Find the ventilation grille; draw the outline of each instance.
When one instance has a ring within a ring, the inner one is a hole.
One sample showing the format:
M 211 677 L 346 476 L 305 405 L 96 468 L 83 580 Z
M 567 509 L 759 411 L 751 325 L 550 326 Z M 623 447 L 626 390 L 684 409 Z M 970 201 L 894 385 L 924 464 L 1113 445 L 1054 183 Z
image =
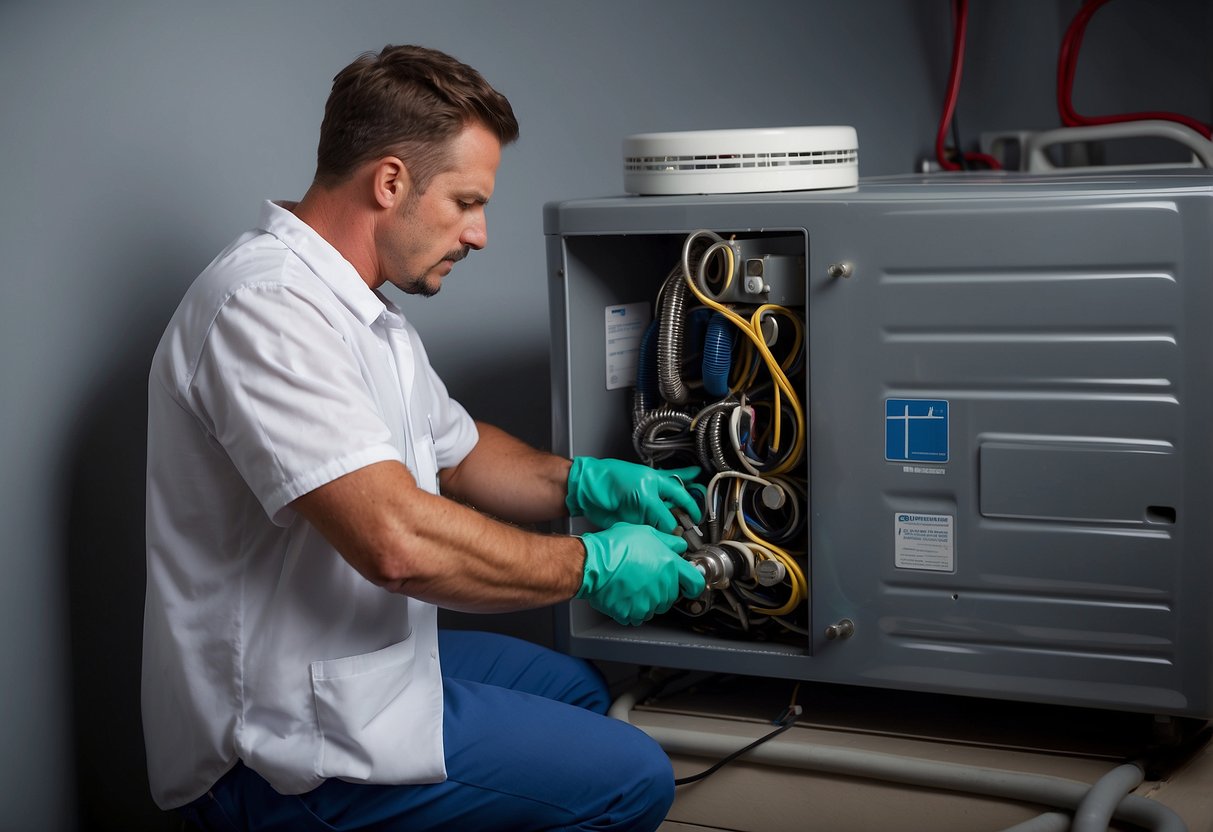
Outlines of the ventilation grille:
M 638 134 L 625 138 L 622 157 L 625 190 L 630 193 L 662 195 L 793 191 L 856 186 L 858 179 L 858 140 L 854 128 L 845 126 L 817 126 Z
M 625 172 L 667 172 L 754 168 L 792 167 L 819 165 L 858 164 L 858 148 L 847 149 L 759 153 L 740 153 L 685 156 L 661 156 L 627 157 L 625 161 Z

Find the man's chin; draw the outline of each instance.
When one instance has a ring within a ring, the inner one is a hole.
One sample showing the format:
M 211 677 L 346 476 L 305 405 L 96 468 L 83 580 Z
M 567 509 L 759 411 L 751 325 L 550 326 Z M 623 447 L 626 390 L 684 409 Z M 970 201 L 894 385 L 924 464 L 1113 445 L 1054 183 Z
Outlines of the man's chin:
M 399 289 L 407 294 L 425 297 L 433 297 L 440 291 L 442 283 L 441 278 L 431 278 L 427 276 L 426 277 L 414 278 L 404 283 L 396 284 Z

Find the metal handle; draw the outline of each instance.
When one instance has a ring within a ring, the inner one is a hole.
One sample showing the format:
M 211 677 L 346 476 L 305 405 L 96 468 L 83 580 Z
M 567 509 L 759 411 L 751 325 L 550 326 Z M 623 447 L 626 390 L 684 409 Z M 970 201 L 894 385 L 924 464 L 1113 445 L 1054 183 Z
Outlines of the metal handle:
M 1169 139 L 1188 147 L 1205 168 L 1213 168 L 1213 143 L 1194 130 L 1178 123 L 1164 120 L 1144 120 L 1112 124 L 1062 128 L 1029 134 L 1024 142 L 1023 153 L 1025 169 L 1032 172 L 1050 171 L 1056 169 L 1045 153 L 1046 148 L 1057 144 L 1127 138 L 1150 137 Z M 1100 170 L 1099 165 L 1088 169 Z

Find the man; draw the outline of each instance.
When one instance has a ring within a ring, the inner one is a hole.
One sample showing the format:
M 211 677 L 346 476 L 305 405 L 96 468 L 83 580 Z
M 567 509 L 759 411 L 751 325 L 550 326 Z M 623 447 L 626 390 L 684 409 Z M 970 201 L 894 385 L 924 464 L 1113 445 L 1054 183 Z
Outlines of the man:
M 337 75 L 325 110 L 315 180 L 300 203 L 265 204 L 260 224 L 221 253 L 187 292 L 156 350 L 149 383 L 148 568 L 143 680 L 144 724 L 152 789 L 157 802 L 208 829 L 654 829 L 672 802 L 672 772 L 662 751 L 639 731 L 603 716 L 608 700 L 601 678 L 585 663 L 499 635 L 437 632 L 436 606 L 478 611 L 519 610 L 581 597 L 622 623 L 636 624 L 703 590 L 703 577 L 684 560 L 671 507 L 700 514 L 678 477 L 621 461 L 559 458 L 530 448 L 494 427 L 472 421 L 433 372 L 416 331 L 377 289 L 387 281 L 412 294 L 433 295 L 459 260 L 486 245 L 485 213 L 503 146 L 518 135 L 510 104 L 474 70 L 439 52 L 417 47 L 392 47 L 360 58 Z M 570 513 L 584 515 L 605 530 L 574 537 L 530 533 L 496 519 L 528 524 Z

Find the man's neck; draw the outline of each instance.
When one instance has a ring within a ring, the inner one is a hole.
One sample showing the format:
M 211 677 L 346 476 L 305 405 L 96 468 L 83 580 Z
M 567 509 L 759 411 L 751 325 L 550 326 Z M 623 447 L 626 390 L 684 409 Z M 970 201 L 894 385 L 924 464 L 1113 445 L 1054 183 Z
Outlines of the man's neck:
M 374 212 L 359 205 L 354 195 L 340 186 L 332 189 L 313 184 L 298 204 L 285 206 L 310 227 L 351 263 L 372 290 L 384 282 L 379 276 L 376 253 Z

